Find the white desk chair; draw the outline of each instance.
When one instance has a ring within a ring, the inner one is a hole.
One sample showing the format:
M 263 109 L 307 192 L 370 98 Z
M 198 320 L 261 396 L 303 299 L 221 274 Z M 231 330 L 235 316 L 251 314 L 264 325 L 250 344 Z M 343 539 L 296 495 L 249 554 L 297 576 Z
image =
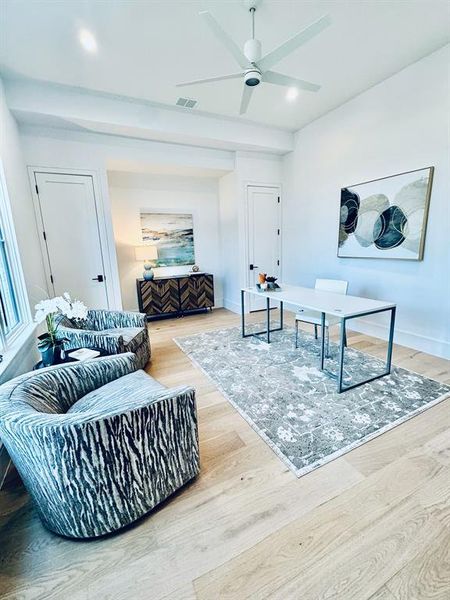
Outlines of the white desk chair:
M 314 325 L 315 335 L 315 339 L 318 339 L 318 328 L 321 324 L 321 313 L 317 311 L 307 310 L 299 310 L 295 317 L 295 326 L 296 330 L 295 343 L 295 348 L 298 348 L 298 344 L 299 322 L 309 323 Z M 347 294 L 348 282 L 343 280 L 323 279 L 316 279 L 315 285 L 315 289 L 325 291 L 341 294 Z M 325 325 L 327 340 L 327 348 L 326 355 L 329 356 L 329 327 L 340 323 L 340 318 L 330 315 L 326 316 Z M 344 345 L 347 345 L 346 334 L 344 340 Z

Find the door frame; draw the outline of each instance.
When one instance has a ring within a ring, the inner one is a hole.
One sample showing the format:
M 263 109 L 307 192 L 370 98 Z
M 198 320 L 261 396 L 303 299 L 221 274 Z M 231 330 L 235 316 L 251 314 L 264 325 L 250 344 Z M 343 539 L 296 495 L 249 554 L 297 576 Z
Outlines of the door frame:
M 102 204 L 100 200 L 101 195 L 96 172 L 79 169 L 67 169 L 47 167 L 29 166 L 28 170 L 35 217 L 35 221 L 39 240 L 46 279 L 47 293 L 50 297 L 55 294 L 53 285 L 51 279 L 50 260 L 48 254 L 48 248 L 43 236 L 44 226 L 37 189 L 36 177 L 36 173 L 75 176 L 86 176 L 91 178 L 92 183 L 100 246 L 101 258 L 103 266 L 105 279 L 105 288 L 107 304 L 107 308 L 111 308 L 114 296 L 112 271 L 109 258 L 110 256 L 108 249 L 108 240 L 104 213 Z
M 273 183 L 265 183 L 248 181 L 245 184 L 244 235 L 244 249 L 245 271 L 245 285 L 250 288 L 250 272 L 249 267 L 250 253 L 249 244 L 250 240 L 249 229 L 249 188 L 270 188 L 276 190 L 280 199 L 278 206 L 278 222 L 280 231 L 280 235 L 278 237 L 278 251 L 280 263 L 279 268 L 279 280 L 282 281 L 282 270 L 283 266 L 282 247 L 283 247 L 282 242 L 283 231 L 282 224 L 282 189 L 281 184 Z

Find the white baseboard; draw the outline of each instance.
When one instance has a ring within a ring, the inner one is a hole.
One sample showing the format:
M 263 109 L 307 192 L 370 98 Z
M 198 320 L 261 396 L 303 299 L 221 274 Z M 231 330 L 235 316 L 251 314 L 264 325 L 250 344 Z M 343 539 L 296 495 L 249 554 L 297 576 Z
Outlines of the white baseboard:
M 240 314 L 241 310 L 241 308 L 240 304 L 225 298 L 224 297 L 223 303 L 223 307 L 233 312 L 238 313 Z
M 215 297 L 214 302 L 214 308 L 221 308 L 224 306 L 224 302 L 222 297 Z
M 395 328 L 395 333 L 394 340 L 397 344 L 446 359 L 450 359 L 450 342 Z M 369 335 L 380 339 L 387 340 L 388 336 L 388 332 L 385 326 L 360 319 L 359 321 L 349 322 L 348 329 Z
M 240 314 L 241 312 L 241 307 L 240 303 L 232 301 L 228 299 L 224 299 L 223 307 L 233 312 Z M 296 307 L 288 304 L 284 304 L 284 311 L 289 311 L 295 313 L 296 311 Z M 277 308 L 279 304 L 274 304 L 271 308 Z M 248 309 L 246 309 L 245 313 L 249 313 Z M 264 309 L 260 312 L 262 313 Z

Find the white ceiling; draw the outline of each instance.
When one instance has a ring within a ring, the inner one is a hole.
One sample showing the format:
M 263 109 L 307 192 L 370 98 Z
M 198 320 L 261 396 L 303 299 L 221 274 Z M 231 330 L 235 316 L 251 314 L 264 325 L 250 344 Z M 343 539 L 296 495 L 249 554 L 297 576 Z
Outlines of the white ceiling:
M 198 15 L 199 10 L 209 9 L 240 46 L 249 38 L 249 16 L 241 0 L 148 0 L 104 1 L 2 0 L 0 11 L 0 64 L 7 77 L 27 77 L 141 99 L 173 106 L 180 95 L 198 99 L 198 110 L 238 118 L 242 81 L 234 80 L 178 89 L 177 82 L 235 72 L 239 69 Z M 321 34 L 278 64 L 277 71 L 321 84 L 323 88 L 317 93 L 302 92 L 293 104 L 286 101 L 284 88 L 265 84 L 256 89 L 246 119 L 292 130 L 296 130 L 354 96 L 442 46 L 450 40 L 450 3 L 446 0 L 265 0 L 257 11 L 256 34 L 263 44 L 263 54 L 269 51 L 322 15 L 329 13 L 334 23 Z M 80 46 L 76 35 L 81 26 L 95 33 L 98 44 L 98 54 L 89 56 Z

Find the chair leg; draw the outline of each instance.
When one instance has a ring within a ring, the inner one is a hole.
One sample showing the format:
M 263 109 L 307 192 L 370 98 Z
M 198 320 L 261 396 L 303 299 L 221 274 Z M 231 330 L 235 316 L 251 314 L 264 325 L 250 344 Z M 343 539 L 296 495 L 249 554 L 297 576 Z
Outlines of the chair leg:
M 314 325 L 315 338 L 317 341 L 318 337 L 318 326 L 316 325 Z
M 329 350 L 330 346 L 329 331 L 329 327 L 326 327 L 326 358 L 328 358 L 330 357 Z
M 295 323 L 295 330 L 296 328 L 295 335 L 295 347 L 297 350 L 298 346 L 298 321 L 296 318 Z

